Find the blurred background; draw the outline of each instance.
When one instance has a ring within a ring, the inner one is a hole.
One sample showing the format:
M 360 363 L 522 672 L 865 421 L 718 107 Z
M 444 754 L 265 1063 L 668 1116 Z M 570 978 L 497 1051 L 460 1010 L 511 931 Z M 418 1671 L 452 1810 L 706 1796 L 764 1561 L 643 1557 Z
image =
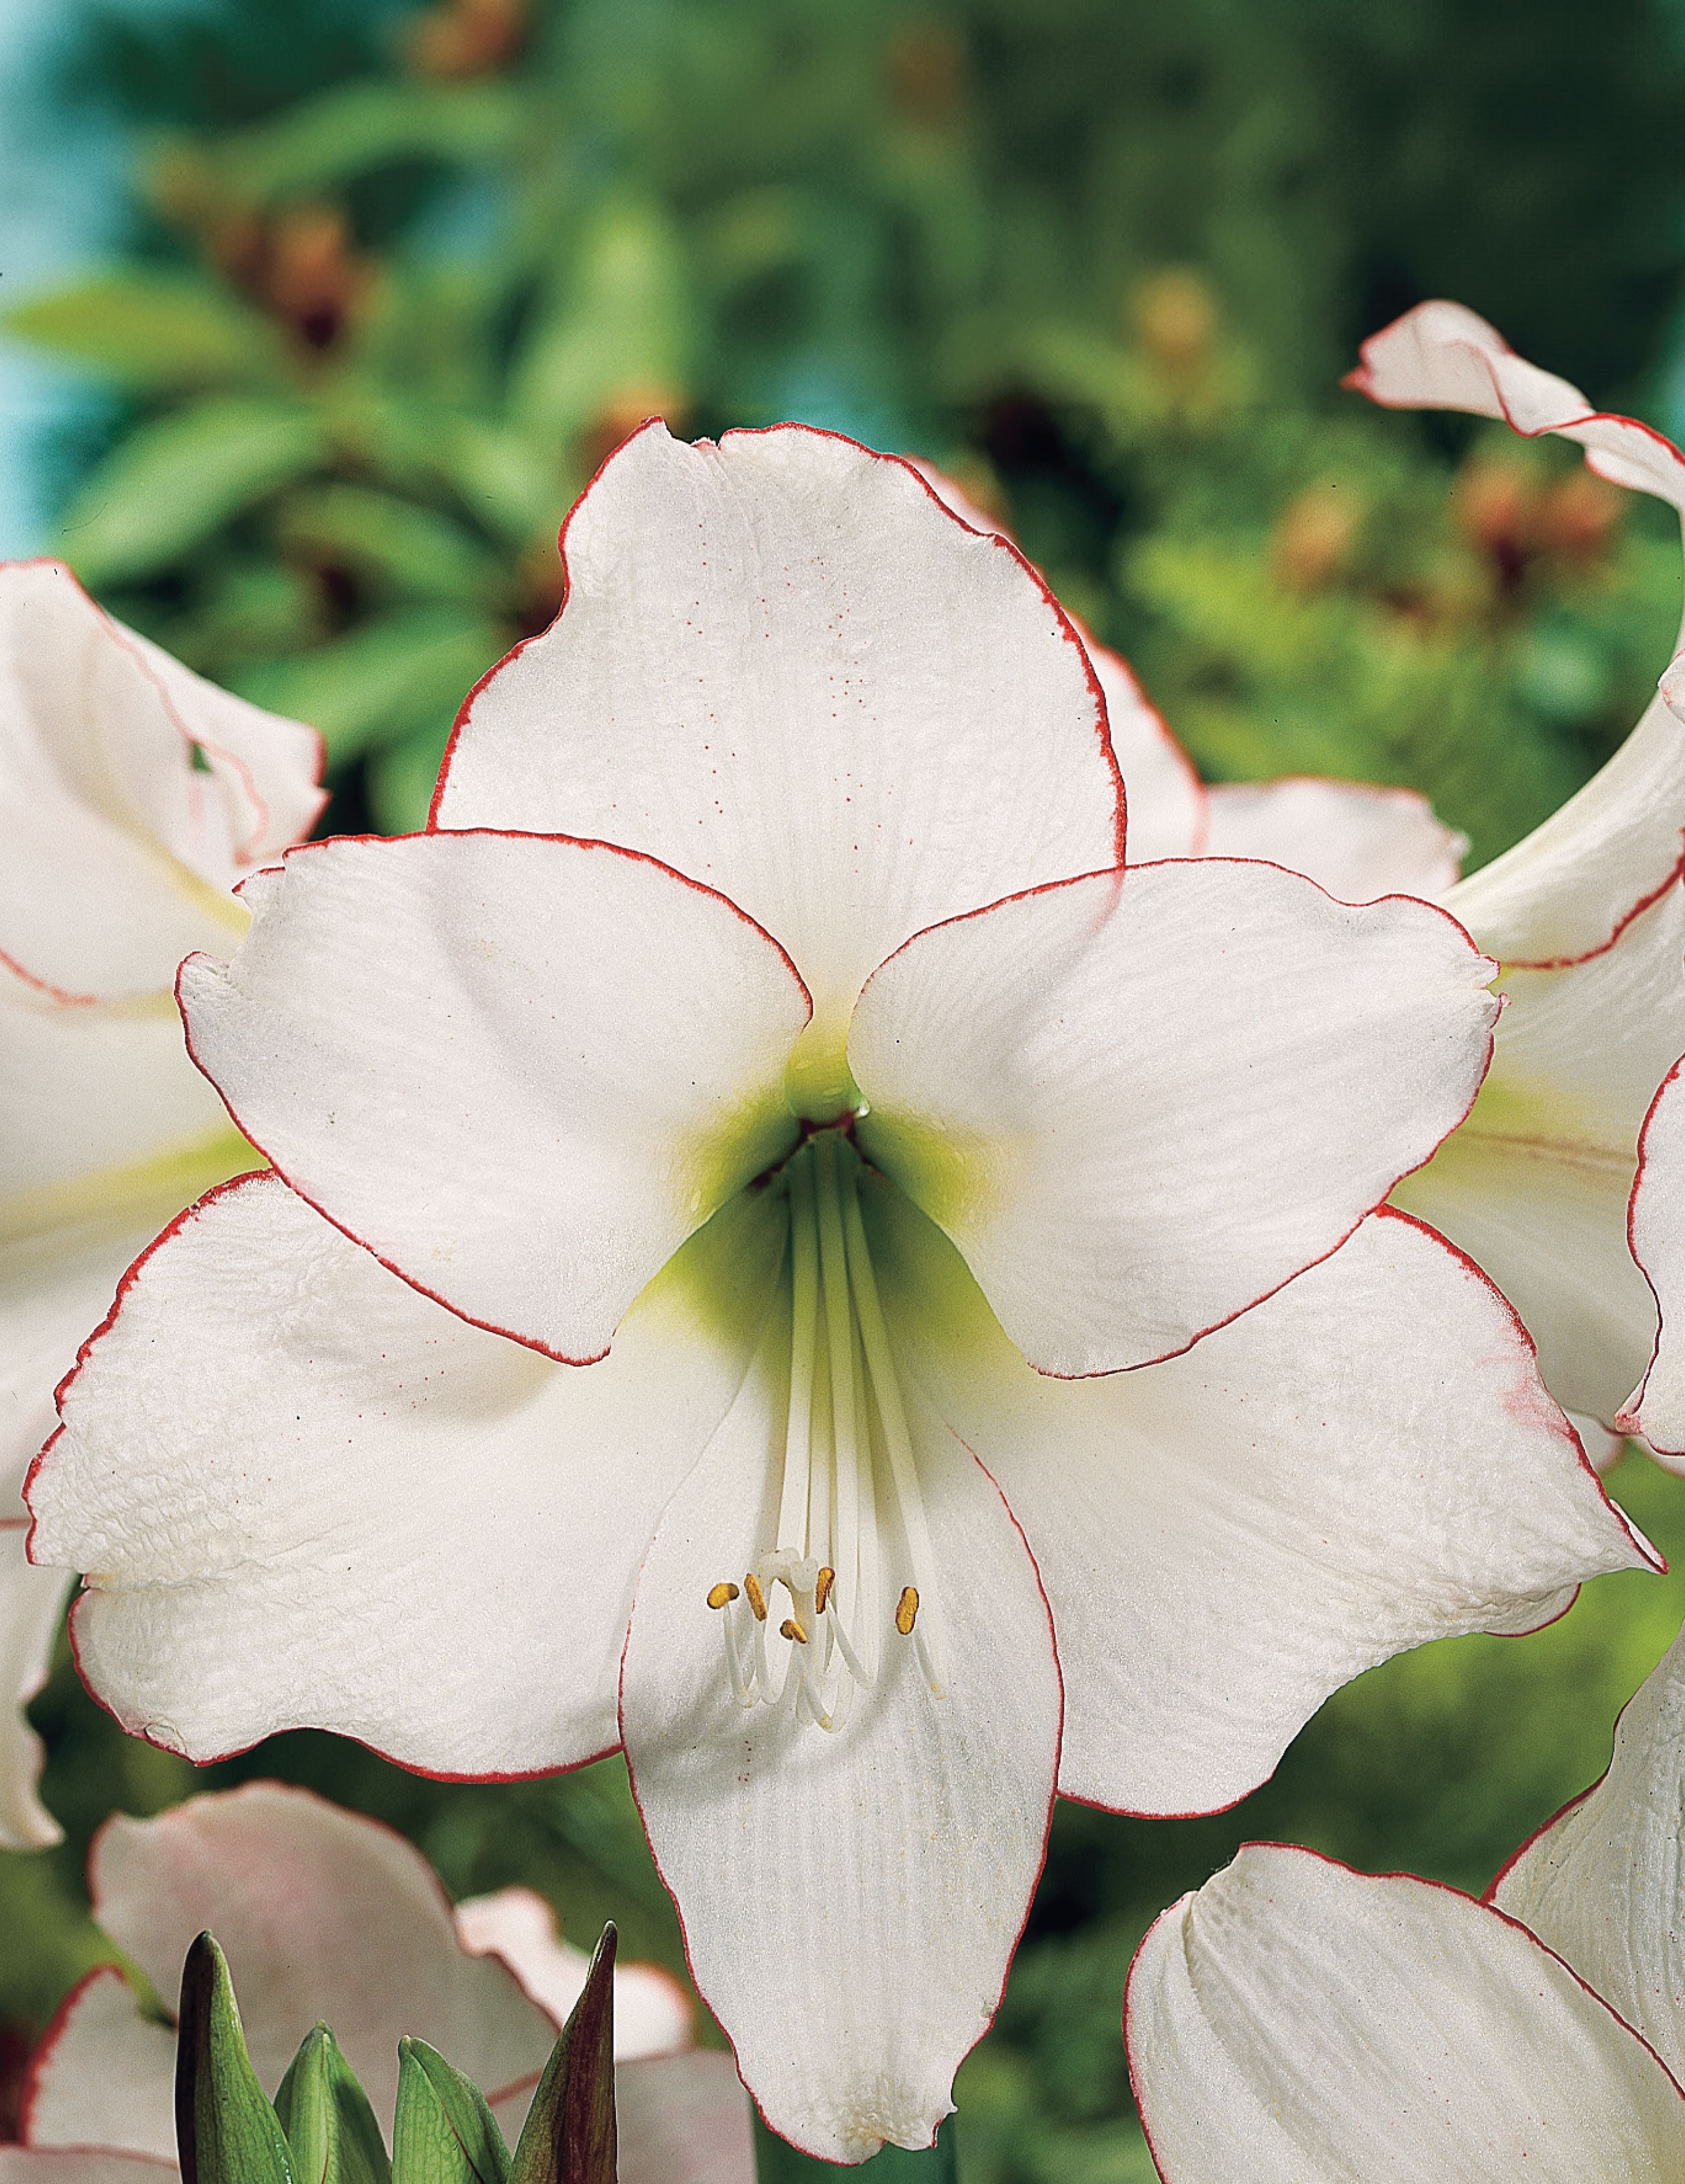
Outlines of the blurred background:
M 1670 655 L 1682 593 L 1672 518 L 1590 480 L 1573 452 L 1457 421 L 1375 413 L 1337 386 L 1364 336 L 1429 294 L 1472 304 L 1532 359 L 1673 432 L 1685 423 L 1685 0 L 1393 0 L 1383 9 L 1331 0 L 0 0 L 0 552 L 58 551 L 108 605 L 207 675 L 325 732 L 334 791 L 327 831 L 421 824 L 450 719 L 473 679 L 558 604 L 557 524 L 595 464 L 651 411 L 688 435 L 795 417 L 935 460 L 1013 529 L 1067 603 L 1129 656 L 1204 772 L 1225 779 L 1313 771 L 1421 788 L 1486 861 L 1552 811 L 1619 743 Z M 1151 1916 L 1259 1835 L 1481 1888 L 1515 1844 L 1605 1764 L 1612 1720 L 1685 1614 L 1685 1574 L 1604 1579 L 1544 1635 L 1442 1645 L 1364 1677 L 1324 1708 L 1269 1786 L 1226 1816 L 1156 1825 L 1064 1808 L 1000 2020 L 959 2080 L 963 2184 L 1130 2184 L 1152 2173 L 1130 2113 L 1118 2014 L 1127 1961 Z M 22 2057 L 70 1981 L 110 1952 L 87 1921 L 81 1862 L 97 1823 L 259 1773 L 309 1783 L 411 1834 L 459 1895 L 525 1880 L 550 1895 L 576 1941 L 614 1914 L 628 1951 L 683 1966 L 674 1919 L 650 1868 L 617 1761 L 555 1781 L 488 1788 L 421 1782 L 333 1739 L 295 1734 L 205 1774 L 120 1736 L 64 1659 L 34 1709 L 63 1847 L 0 1857 L 0 2136 Z M 1641 1525 L 1685 1571 L 1685 1486 L 1630 1454 L 1611 1483 Z

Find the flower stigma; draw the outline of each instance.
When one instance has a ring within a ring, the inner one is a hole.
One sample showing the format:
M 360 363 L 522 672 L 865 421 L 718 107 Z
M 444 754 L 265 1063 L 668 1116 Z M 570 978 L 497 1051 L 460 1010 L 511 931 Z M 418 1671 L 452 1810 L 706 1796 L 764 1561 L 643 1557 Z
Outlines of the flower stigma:
M 885 1641 L 910 1641 L 931 1697 L 944 1697 L 947 1684 L 931 1540 L 907 1416 L 858 1201 L 859 1157 L 840 1129 L 817 1130 L 789 1158 L 781 1173 L 789 1197 L 788 1272 L 792 1306 L 789 1388 L 775 1538 L 737 1583 L 723 1579 L 707 1591 L 707 1606 L 721 1616 L 728 1677 L 739 1704 L 791 1707 L 800 1721 L 833 1732 L 846 1722 L 856 1692 L 876 1687 Z M 898 1518 L 907 1579 L 893 1600 L 882 1592 L 885 1519 L 892 1508 Z M 788 1595 L 790 1613 L 778 1618 L 771 1599 L 775 1586 Z M 776 1658 L 768 1632 L 787 1641 L 783 1660 Z

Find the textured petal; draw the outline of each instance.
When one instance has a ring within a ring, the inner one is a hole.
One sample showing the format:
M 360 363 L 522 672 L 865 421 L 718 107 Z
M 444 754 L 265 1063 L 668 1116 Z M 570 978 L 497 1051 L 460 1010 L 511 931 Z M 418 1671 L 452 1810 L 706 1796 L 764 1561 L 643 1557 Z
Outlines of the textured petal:
M 618 2116 L 618 2184 L 751 2184 L 756 2174 L 749 2100 L 728 2058 L 717 2053 L 698 2053 L 623 2064 L 616 2074 Z
M 761 1198 L 740 1201 L 693 1240 L 629 1316 L 611 1357 L 592 1368 L 565 1368 L 466 1323 L 388 1274 L 270 1176 L 237 1184 L 187 1217 L 135 1271 L 119 1312 L 61 1398 L 65 1429 L 41 1459 L 31 1485 L 35 1559 L 92 1574 L 72 1621 L 83 1674 L 127 1727 L 204 1760 L 300 1723 L 339 1730 L 430 1772 L 485 1774 L 570 1766 L 615 1744 L 614 1680 L 639 1558 L 661 1507 L 727 1407 L 745 1369 L 783 1246 L 783 1229 Z
M 32 980 L 65 994 L 112 997 L 168 987 L 179 959 L 192 949 L 227 950 L 237 938 L 245 919 L 226 891 L 237 870 L 227 808 L 215 776 L 195 768 L 192 740 L 135 638 L 103 613 L 57 563 L 0 565 L 0 835 L 8 845 L 0 869 L 0 954 Z
M 773 1451 L 783 1447 L 789 1327 L 783 1312 L 730 1417 L 663 1517 L 639 1579 L 622 1675 L 622 1728 L 634 1786 L 656 1862 L 679 1907 L 693 1976 L 734 2044 L 744 2078 L 773 2128 L 823 2160 L 857 2162 L 885 2141 L 924 2147 L 948 2109 L 953 2070 L 990 2021 L 1041 1861 L 1059 1738 L 1060 1693 L 1045 1603 L 1026 1548 L 991 1482 L 915 1400 L 910 1422 L 937 1563 L 951 1675 L 945 1696 L 931 1696 L 912 1642 L 885 1633 L 876 1684 L 829 1735 L 798 1718 L 792 1685 L 778 1704 L 741 1709 L 728 1680 L 719 1618 L 705 1604 L 711 1582 L 748 1566 L 775 1524 Z M 879 1598 L 893 1601 L 907 1552 L 884 1526 Z
M 43 1758 L 42 1744 L 28 1724 L 24 1709 L 46 1682 L 52 1649 L 64 1612 L 65 1581 L 63 1573 L 31 1568 L 25 1555 L 25 1527 L 21 1521 L 0 1524 L 0 1848 L 16 1850 L 57 1842 L 63 1833 L 35 1793 Z
M 632 438 L 605 465 L 563 529 L 568 596 L 556 623 L 496 668 L 465 706 L 435 800 L 435 822 L 447 827 L 517 827 L 608 839 L 650 854 L 726 894 L 789 949 L 816 1000 L 818 1072 L 839 1058 L 850 1007 L 873 967 L 922 927 L 1035 883 L 1112 865 L 1121 849 L 1121 805 L 1099 697 L 1073 627 L 1013 548 L 955 520 L 907 465 L 829 434 L 791 426 L 686 446 L 655 423 Z
M 1253 1844 L 1201 1890 L 1161 1914 L 1135 1958 L 1125 1998 L 1125 2030 L 1137 2102 L 1162 2176 L 1180 2184 L 1482 2184 L 1525 2176 L 1532 2184 L 1643 2184 L 1677 2175 L 1685 2156 L 1685 2096 L 1645 2046 L 1523 1930 L 1448 1888 L 1406 1877 L 1368 1878 L 1306 1851 Z
M 1426 799 L 1412 790 L 1314 777 L 1290 777 L 1267 783 L 1219 785 L 1208 791 L 1209 820 L 1203 850 L 1211 855 L 1263 859 L 1307 875 L 1339 900 L 1366 901 L 1392 893 L 1437 897 L 1457 882 L 1468 838 L 1437 819 Z M 1132 792 L 1130 848 L 1135 855 L 1137 808 Z
M 1685 816 L 1685 733 L 1659 696 L 1616 755 L 1585 787 L 1524 840 L 1459 885 L 1447 902 L 1485 949 L 1507 963 L 1539 964 L 1581 957 L 1604 946 L 1679 872 Z M 1420 305 L 1363 345 L 1363 363 L 1349 382 L 1387 406 L 1449 408 L 1503 419 L 1524 435 L 1557 432 L 1582 445 L 1589 467 L 1611 482 L 1657 496 L 1685 510 L 1685 458 L 1660 435 L 1635 420 L 1593 412 L 1577 389 L 1516 357 L 1491 326 L 1461 306 L 1437 301 Z
M 1613 1763 L 1601 1782 L 1571 1805 L 1525 1847 L 1495 1883 L 1491 1899 L 1532 1930 L 1654 2048 L 1677 2076 L 1685 2082 L 1685 1637 L 1677 1640 L 1623 1713 L 1615 1729 Z
M 588 1953 L 561 1940 L 550 1903 L 529 1888 L 513 1886 L 459 1903 L 454 1916 L 460 1947 L 477 1956 L 494 1955 L 509 1969 L 527 1994 L 559 2027 L 566 2021 L 583 1988 L 589 1963 Z M 682 1985 L 661 1967 L 650 1964 L 620 1962 L 614 1970 L 615 2056 L 622 2061 L 672 2053 L 692 2044 L 694 2008 Z
M 1128 814 L 1127 854 L 1131 863 L 1207 853 L 1217 846 L 1209 840 L 1208 793 L 1189 759 L 1126 662 L 1078 626 L 1105 698 L 1113 746 L 1125 786 Z
M 1268 1774 L 1291 1739 L 1332 1690 L 1375 1663 L 1427 1640 L 1469 1630 L 1530 1628 L 1567 1604 L 1563 1590 L 1599 1571 L 1645 1563 L 1628 1525 L 1609 1504 L 1539 1383 L 1526 1339 L 1491 1285 L 1436 1237 L 1392 1212 L 1374 1217 L 1333 1256 L 1182 1357 L 1133 1373 L 1067 1383 L 1035 1373 L 1007 1343 L 948 1242 L 895 1193 L 879 1189 L 871 1201 L 887 1301 L 927 1399 L 996 1478 L 1029 1544 L 1052 1610 L 1067 1696 L 1060 1790 L 1095 1803 L 1153 1814 L 1214 1808 L 1232 1802 Z
M 176 2149 L 174 2109 L 175 2038 L 172 2031 L 142 2015 L 131 1988 L 117 1968 L 106 1964 L 88 1974 L 65 1998 L 31 2059 L 21 2116 L 21 2137 L 35 2146 L 110 2148 L 174 2163 Z M 161 1998 L 173 2008 L 180 1981 L 180 1966 L 161 1990 Z
M 1643 1128 L 1639 1165 L 1630 1208 L 1630 1245 L 1659 1306 L 1658 1329 L 1653 1357 L 1619 1418 L 1622 1429 L 1642 1434 L 1653 1449 L 1667 1458 L 1685 1460 L 1685 1063 L 1677 1064 L 1661 1084 Z
M 181 991 L 192 1050 L 247 1131 L 298 1191 L 420 1290 L 473 1321 L 576 1363 L 600 1356 L 630 1302 L 689 1234 L 795 1139 L 784 1093 L 784 1067 L 809 1010 L 788 958 L 731 905 L 645 859 L 614 848 L 528 836 L 457 834 L 316 844 L 252 883 L 253 932 L 232 964 L 203 957 L 182 967 Z
M 1485 1069 L 1498 1004 L 1484 988 L 1493 971 L 1442 912 L 1400 898 L 1360 909 L 1336 904 L 1307 881 L 1267 866 L 1211 860 L 1140 867 L 1045 889 L 922 934 L 873 978 L 855 1018 L 850 1061 L 873 1111 L 861 1124 L 862 1145 L 957 1242 L 1009 1335 L 1041 1369 L 1077 1374 L 1135 1365 L 1180 1351 L 1331 1251 L 1467 1112 Z
M 1627 1206 L 1637 1165 L 1639 1129 L 1657 1085 L 1685 1046 L 1685 890 L 1676 885 L 1626 927 L 1614 945 L 1580 963 L 1551 970 L 1508 970 L 1499 983 L 1508 1002 L 1498 1028 L 1493 1066 L 1470 1116 L 1425 1167 L 1399 1185 L 1394 1201 L 1432 1223 L 1476 1260 L 1517 1306 L 1538 1346 L 1545 1379 L 1559 1401 L 1609 1424 L 1643 1372 L 1657 1327 L 1654 1302 L 1627 1245 Z

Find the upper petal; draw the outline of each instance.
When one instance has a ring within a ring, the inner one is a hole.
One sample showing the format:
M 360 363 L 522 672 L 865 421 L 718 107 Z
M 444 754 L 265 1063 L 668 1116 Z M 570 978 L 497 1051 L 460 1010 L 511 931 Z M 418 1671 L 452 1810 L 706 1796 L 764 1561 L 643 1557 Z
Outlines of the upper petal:
M 245 921 L 226 892 L 245 857 L 307 828 L 320 807 L 318 749 L 312 733 L 215 691 L 103 613 L 59 564 L 39 562 L 0 566 L 0 833 L 8 845 L 0 866 L 0 954 L 40 986 L 74 997 L 111 997 L 168 988 L 176 963 L 192 948 L 230 949 Z M 224 727 L 237 716 L 243 759 L 222 757 Z M 227 783 L 254 783 L 260 774 L 270 796 L 259 821 L 255 790 L 243 785 L 232 803 Z
M 1498 1004 L 1484 988 L 1493 970 L 1444 913 L 1403 898 L 1352 908 L 1275 866 L 1211 860 L 1130 868 L 1035 892 L 922 934 L 877 972 L 863 994 L 850 1040 L 851 1065 L 871 1106 L 859 1133 L 873 1159 L 954 1237 L 1012 1340 L 1042 1369 L 1074 1374 L 1138 1365 L 1180 1351 L 1332 1251 L 1466 1113 L 1487 1065 Z
M 1112 865 L 1121 850 L 1121 800 L 1098 694 L 1072 626 L 1013 549 L 951 516 L 911 466 L 835 436 L 792 425 L 686 446 L 652 423 L 606 463 L 564 527 L 566 602 L 552 628 L 519 648 L 474 692 L 461 714 L 435 801 L 438 826 L 515 827 L 606 838 L 652 855 L 728 896 L 788 948 L 814 996 L 821 1042 L 839 1050 L 853 998 L 875 965 L 923 926 L 1035 883 Z
M 334 1729 L 432 1774 L 497 1775 L 572 1766 L 614 1746 L 616 1677 L 638 1563 L 661 1510 L 736 1393 L 764 1317 L 784 1236 L 759 1195 L 739 1200 L 692 1242 L 633 1309 L 610 1358 L 587 1369 L 561 1366 L 468 1324 L 391 1276 L 270 1175 L 237 1183 L 187 1215 L 134 1270 L 118 1313 L 60 1398 L 65 1428 L 37 1462 L 30 1486 L 36 1560 L 90 1573 L 72 1624 L 83 1674 L 128 1729 L 205 1760 L 296 1724 Z
M 417 1288 L 477 1323 L 576 1362 L 601 1356 L 630 1302 L 688 1235 L 795 1138 L 784 1091 L 785 1062 L 809 1016 L 807 996 L 783 951 L 729 903 L 645 858 L 613 847 L 519 835 L 453 833 L 388 841 L 337 839 L 300 851 L 248 887 L 254 927 L 232 962 L 201 957 L 183 967 L 180 989 L 192 1050 L 247 1133 L 299 1193 Z
M 678 1904 L 693 1977 L 733 2043 L 742 2075 L 771 2126 L 823 2161 L 859 2162 L 884 2142 L 927 2147 L 948 2109 L 955 2068 L 990 2022 L 1041 1864 L 1059 1741 L 1060 1687 L 1046 1605 L 1025 1545 L 992 1483 L 950 1434 L 915 1401 L 909 1420 L 937 1569 L 951 1674 L 945 1696 L 932 1697 L 911 1641 L 887 1630 L 873 1691 L 861 1692 L 832 1734 L 799 1718 L 793 1680 L 778 1703 L 741 1708 L 728 1682 L 721 1620 L 706 1597 L 716 1580 L 744 1573 L 773 1533 L 787 1401 L 788 1308 L 730 1416 L 663 1516 L 639 1578 L 622 1671 L 622 1728 L 634 1789 L 659 1869 Z M 876 1590 L 886 1625 L 907 1552 L 884 1522 Z
M 1439 897 L 1457 881 L 1468 838 L 1439 822 L 1426 799 L 1415 791 L 1317 777 L 1288 777 L 1269 782 L 1217 785 L 1207 791 L 1208 819 L 1204 850 L 1208 855 L 1264 859 L 1307 875 L 1338 900 L 1364 902 L 1393 892 Z M 1136 805 L 1132 800 L 1130 846 L 1135 849 Z
M 1112 744 L 1125 788 L 1128 814 L 1127 851 L 1131 863 L 1216 851 L 1209 838 L 1209 792 L 1128 663 L 1077 624 L 1105 699 Z
M 1576 1799 L 1522 1849 L 1494 1884 L 1490 1900 L 1531 1929 L 1650 2043 L 1677 2076 L 1685 2077 L 1685 1636 L 1677 1640 L 1619 1719 L 1610 1771 L 1589 1792 Z
M 1653 2053 L 1523 1929 L 1452 1890 L 1403 1876 L 1370 1879 L 1308 1851 L 1252 1844 L 1226 1869 L 1160 1916 L 1137 1953 L 1127 1987 L 1124 2025 L 1137 2103 L 1162 2176 L 1177 2184 L 1482 2184 L 1524 2176 L 1534 2184 L 1648 2184 L 1676 2175 L 1685 2155 L 1685 2098 Z
M 1521 842 L 1458 886 L 1447 900 L 1482 946 L 1507 963 L 1541 964 L 1579 958 L 1603 947 L 1680 872 L 1685 814 L 1685 733 L 1659 696 L 1620 750 L 1586 786 Z M 1554 432 L 1582 444 L 1589 467 L 1615 483 L 1652 493 L 1685 510 L 1685 457 L 1661 436 L 1636 420 L 1594 412 L 1576 388 L 1517 357 L 1491 326 L 1459 305 L 1437 301 L 1419 306 L 1363 345 L 1363 363 L 1348 382 L 1387 406 L 1449 408 L 1504 420 L 1526 436 Z
M 1644 1123 L 1629 1212 L 1631 1250 L 1651 1290 L 1658 1314 L 1654 1351 L 1641 1382 L 1624 1404 L 1618 1423 L 1626 1429 L 1642 1433 L 1652 1448 L 1667 1458 L 1685 1459 L 1685 1088 L 1684 1061 L 1676 1064 L 1663 1081 Z
M 1137 1372 L 1070 1382 L 1036 1373 L 1007 1342 L 945 1239 L 896 1193 L 881 1188 L 868 1200 L 889 1304 L 929 1400 L 996 1478 L 1024 1533 L 1048 1595 L 1067 1693 L 1060 1790 L 1108 1808 L 1169 1815 L 1232 1804 L 1269 1773 L 1292 1737 L 1333 1689 L 1392 1652 L 1462 1630 L 1529 1628 L 1559 1611 L 1582 1579 L 1647 1561 L 1630 1527 L 1605 1497 L 1540 1384 L 1527 1338 L 1490 1284 L 1434 1234 L 1389 1212 L 1373 1217 L 1332 1256 L 1184 1355 Z

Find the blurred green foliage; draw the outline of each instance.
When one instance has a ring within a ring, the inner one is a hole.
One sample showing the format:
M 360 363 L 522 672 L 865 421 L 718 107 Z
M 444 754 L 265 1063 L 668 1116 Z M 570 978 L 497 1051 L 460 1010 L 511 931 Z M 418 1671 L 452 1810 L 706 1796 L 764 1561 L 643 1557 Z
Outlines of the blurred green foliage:
M 1316 771 L 1422 787 L 1485 858 L 1519 837 L 1585 778 L 1636 720 L 1673 641 L 1682 581 L 1671 521 L 1590 482 L 1571 451 L 1466 425 L 1375 414 L 1335 387 L 1362 335 L 1428 292 L 1453 293 L 1600 401 L 1634 400 L 1665 341 L 1685 257 L 1685 59 L 1648 0 L 1611 0 L 1599 14 L 1519 0 L 444 0 L 431 7 L 271 0 L 108 22 L 81 57 L 77 95 L 125 101 L 148 125 L 130 254 L 71 287 L 14 304 L 7 323 L 114 390 L 113 429 L 67 492 L 59 546 L 103 599 L 205 673 L 325 731 L 339 827 L 420 825 L 452 714 L 475 677 L 558 604 L 557 524 L 597 461 L 646 413 L 694 434 L 793 415 L 935 459 L 1007 521 L 1072 607 L 1130 655 L 1203 769 L 1219 777 Z M 960 2162 L 966 2184 L 1127 2184 L 1152 2172 L 1130 2110 L 1118 2016 L 1128 1957 L 1152 1914 L 1259 1834 L 1480 1888 L 1514 1846 L 1605 1763 L 1613 1717 L 1679 1626 L 1685 1582 L 1621 1576 L 1537 1638 L 1445 1644 L 1378 1669 L 1329 1702 L 1267 1786 L 1229 1815 L 1154 1825 L 1064 1808 L 998 2025 L 961 2074 Z M 615 1917 L 628 1954 L 683 1962 L 618 1761 L 552 1781 L 485 1786 L 425 1782 L 334 1739 L 295 1733 L 204 1775 L 124 1738 L 80 1690 L 66 1657 L 33 1712 L 51 1752 L 44 1792 L 70 1838 L 59 1851 L 0 1859 L 0 2016 L 38 2027 L 71 1979 L 109 1953 L 86 1919 L 81 1861 L 98 1821 L 260 1773 L 311 1784 L 413 1836 L 459 1895 L 524 1880 L 557 1902 L 576 1939 Z M 1685 1490 L 1634 1457 L 1615 1489 L 1663 1548 L 1685 1556 Z

